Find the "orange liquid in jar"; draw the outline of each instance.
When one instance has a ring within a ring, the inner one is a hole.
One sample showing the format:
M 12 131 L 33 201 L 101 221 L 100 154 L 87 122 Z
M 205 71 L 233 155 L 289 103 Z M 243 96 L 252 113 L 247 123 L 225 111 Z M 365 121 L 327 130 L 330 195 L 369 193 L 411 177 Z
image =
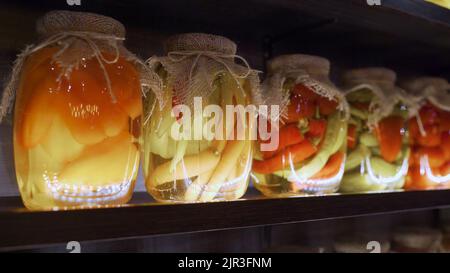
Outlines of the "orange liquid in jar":
M 58 82 L 62 69 L 51 59 L 56 52 L 57 48 L 44 48 L 28 58 L 23 68 L 15 108 L 14 139 L 14 150 L 17 179 L 24 204 L 31 209 L 50 209 L 54 208 L 126 203 L 130 199 L 136 177 L 139 160 L 139 152 L 140 123 L 142 111 L 139 76 L 138 72 L 132 64 L 120 57 L 116 63 L 104 65 L 109 77 L 112 91 L 117 100 L 115 104 L 111 98 L 104 72 L 96 58 L 81 61 L 78 67 L 74 68 L 68 77 L 62 76 Z M 111 61 L 112 56 L 104 54 Z

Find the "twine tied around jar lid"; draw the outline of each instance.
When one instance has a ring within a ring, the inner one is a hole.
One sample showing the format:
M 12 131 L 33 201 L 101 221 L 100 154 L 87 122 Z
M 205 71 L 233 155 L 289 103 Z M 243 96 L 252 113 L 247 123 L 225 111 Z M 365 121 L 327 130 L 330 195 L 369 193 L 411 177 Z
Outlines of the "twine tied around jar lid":
M 342 78 L 343 84 L 346 89 L 345 91 L 345 95 L 365 89 L 370 90 L 374 96 L 369 105 L 369 114 L 367 122 L 368 127 L 372 129 L 375 128 L 380 120 L 390 115 L 396 106 L 400 103 L 407 107 L 409 116 L 413 116 L 415 112 L 415 100 L 412 100 L 405 91 L 395 85 L 395 83 L 397 76 L 395 72 L 389 69 L 381 67 L 369 67 L 365 68 L 352 69 L 344 72 Z
M 229 73 L 233 79 L 237 82 L 241 79 L 246 79 L 250 81 L 252 100 L 253 103 L 258 104 L 262 102 L 259 87 L 259 82 L 258 71 L 252 69 L 246 60 L 242 57 L 236 54 L 237 48 L 236 44 L 229 39 L 221 36 L 201 33 L 187 33 L 176 35 L 168 38 L 164 45 L 167 56 L 163 57 L 153 56 L 147 60 L 148 66 L 155 70 L 160 64 L 166 70 L 168 75 L 166 81 L 173 89 L 174 94 L 180 104 L 191 105 L 194 97 L 208 97 L 214 90 L 214 80 L 222 73 Z M 242 62 L 242 65 L 235 63 L 236 59 Z M 166 99 L 163 104 L 164 106 L 169 100 Z M 241 89 L 242 94 L 246 96 L 245 92 Z
M 36 24 L 36 30 L 40 38 L 45 39 L 62 32 L 84 32 L 102 34 L 112 36 L 123 40 L 125 39 L 126 31 L 122 23 L 112 18 L 98 14 L 85 12 L 77 12 L 61 10 L 56 10 L 49 12 L 39 19 Z
M 42 49 L 51 46 L 59 47 L 52 59 L 60 68 L 61 72 L 57 79 L 58 82 L 64 77 L 69 79 L 73 69 L 77 69 L 82 61 L 93 58 L 97 60 L 103 72 L 106 85 L 113 103 L 117 102 L 116 97 L 112 90 L 110 79 L 104 64 L 112 64 L 117 62 L 121 56 L 129 61 L 139 65 L 140 69 L 146 69 L 145 64 L 123 46 L 123 40 L 125 40 L 125 28 L 121 23 L 112 18 L 92 13 L 56 10 L 47 13 L 37 21 L 36 28 L 41 40 L 37 45 L 29 45 L 20 53 L 14 63 L 11 75 L 6 83 L 0 107 L 0 122 L 11 110 L 16 90 L 18 86 L 21 72 L 27 58 L 32 54 Z M 157 75 L 147 75 L 146 85 L 155 89 L 159 85 Z M 108 59 L 103 52 L 112 52 L 112 59 Z
M 263 88 L 265 95 L 271 101 L 280 105 L 281 116 L 286 117 L 287 107 L 290 101 L 290 92 L 283 92 L 283 88 L 284 84 L 287 79 L 293 79 L 295 84 L 303 84 L 317 94 L 330 100 L 337 101 L 339 110 L 344 112 L 345 118 L 349 118 L 349 110 L 348 105 L 343 95 L 333 84 L 329 79 L 330 67 L 330 61 L 322 57 L 302 54 L 290 54 L 288 55 L 281 55 L 274 58 L 268 62 L 267 68 L 269 76 L 263 83 Z
M 416 108 L 414 115 L 417 121 L 421 135 L 426 136 L 426 131 L 421 120 L 419 113 L 420 108 L 428 101 L 435 106 L 440 109 L 444 111 L 450 112 L 450 83 L 446 79 L 437 77 L 431 77 L 425 76 L 411 79 L 403 82 L 402 86 L 410 93 L 412 98 L 415 100 Z
M 355 85 L 366 84 L 371 84 L 376 85 L 383 89 L 389 89 L 394 87 L 395 83 L 397 77 L 395 72 L 389 69 L 380 67 L 369 67 L 367 68 L 353 69 L 346 71 L 343 75 L 343 82 L 346 87 L 354 87 Z
M 328 76 L 330 71 L 330 61 L 322 57 L 310 55 L 300 54 L 290 54 L 288 55 L 281 55 L 276 57 L 269 61 L 267 69 L 268 69 L 269 74 L 275 73 L 280 71 L 291 72 L 293 71 L 302 72 L 309 75 Z
M 437 77 L 420 77 L 405 82 L 403 85 L 409 92 L 423 100 L 429 100 L 432 104 L 441 109 L 445 111 L 450 111 L 450 83 L 446 79 Z

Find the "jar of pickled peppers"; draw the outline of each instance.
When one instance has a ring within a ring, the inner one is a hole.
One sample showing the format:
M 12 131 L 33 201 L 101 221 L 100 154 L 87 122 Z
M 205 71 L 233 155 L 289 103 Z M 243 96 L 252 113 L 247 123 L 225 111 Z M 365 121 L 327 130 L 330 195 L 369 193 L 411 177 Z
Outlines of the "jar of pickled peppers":
M 407 130 L 408 110 L 404 101 L 406 96 L 403 91 L 395 87 L 396 75 L 392 70 L 381 68 L 363 68 L 346 71 L 343 76 L 343 83 L 346 90 L 346 97 L 350 107 L 350 113 L 347 142 L 347 159 L 345 167 L 345 171 L 340 190 L 342 192 L 361 192 L 391 190 L 399 189 L 403 187 L 408 167 L 408 160 L 409 152 Z
M 255 125 L 249 115 L 238 111 L 232 110 L 252 103 L 253 94 L 258 91 L 259 80 L 256 72 L 251 69 L 243 58 L 236 55 L 237 45 L 226 37 L 197 33 L 188 33 L 171 37 L 165 42 L 166 57 L 153 57 L 148 60 L 149 65 L 162 78 L 162 88 L 156 97 L 147 97 L 144 103 L 146 119 L 144 124 L 143 169 L 147 191 L 159 202 L 205 202 L 219 200 L 234 200 L 240 198 L 246 191 L 250 174 L 253 139 L 250 135 Z M 175 132 L 182 132 L 183 136 L 177 136 Z M 241 60 L 243 64 L 238 64 L 235 59 Z
M 255 187 L 265 195 L 270 196 L 285 196 L 315 194 L 329 194 L 337 191 L 344 171 L 347 129 L 346 103 L 342 93 L 338 91 L 329 79 L 330 64 L 328 60 L 315 56 L 297 54 L 279 56 L 268 63 L 268 77 L 262 86 L 270 90 L 263 90 L 263 95 L 277 97 L 280 93 L 285 98 L 277 101 L 286 101 L 285 105 L 280 104 L 281 114 L 279 126 L 270 129 L 278 131 L 279 145 L 274 150 L 266 151 L 256 149 L 252 169 L 252 177 Z M 258 143 L 264 142 L 261 138 Z M 261 146 L 256 144 L 256 148 Z
M 437 189 L 445 189 L 450 187 L 450 96 L 449 92 L 450 88 L 450 84 L 444 78 L 422 77 L 406 82 L 404 88 L 416 96 L 417 101 L 420 108 L 417 114 L 409 120 L 409 130 L 411 151 L 410 164 L 407 180 L 405 185 L 405 189 L 412 190 Z
M 42 40 L 38 45 L 26 49 L 19 57 L 11 80 L 5 89 L 5 96 L 16 91 L 14 122 L 14 155 L 18 186 L 25 206 L 30 209 L 53 209 L 125 203 L 131 198 L 139 165 L 139 150 L 140 122 L 142 111 L 140 76 L 135 65 L 137 59 L 124 48 L 122 41 L 125 36 L 125 30 L 122 24 L 114 19 L 96 14 L 64 11 L 51 11 L 38 21 L 37 30 Z

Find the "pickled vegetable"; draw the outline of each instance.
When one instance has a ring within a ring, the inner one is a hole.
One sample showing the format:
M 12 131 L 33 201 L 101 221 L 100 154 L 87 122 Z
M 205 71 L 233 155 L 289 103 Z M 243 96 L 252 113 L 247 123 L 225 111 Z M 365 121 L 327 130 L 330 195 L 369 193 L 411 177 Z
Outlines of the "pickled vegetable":
M 208 202 L 216 200 L 234 200 L 239 198 L 246 192 L 252 159 L 251 158 L 253 147 L 250 135 L 250 128 L 255 125 L 242 113 L 234 113 L 233 121 L 225 120 L 227 105 L 232 106 L 240 105 L 245 107 L 250 102 L 246 79 L 237 79 L 225 71 L 219 74 L 214 81 L 213 89 L 208 97 L 202 97 L 202 108 L 211 105 L 219 106 L 223 110 L 222 125 L 209 132 L 203 130 L 212 122 L 214 117 L 195 116 L 192 108 L 192 116 L 178 115 L 173 112 L 173 107 L 179 104 L 179 100 L 168 78 L 163 76 L 166 72 L 163 68 L 160 72 L 165 84 L 164 93 L 167 101 L 171 101 L 172 105 L 168 104 L 161 110 L 155 109 L 144 128 L 144 174 L 147 191 L 156 199 L 161 202 Z M 192 124 L 191 133 L 188 139 L 176 139 L 172 133 L 172 126 L 180 124 L 182 130 L 184 122 Z M 244 139 L 237 139 L 237 132 L 240 125 L 243 129 Z M 204 133 L 199 139 L 194 139 L 195 131 Z M 155 98 L 149 98 L 144 102 L 149 105 L 155 102 Z M 284 132 L 287 137 L 293 137 L 293 130 Z M 298 134 L 294 137 L 302 139 L 302 134 Z M 220 132 L 223 138 L 218 137 Z
M 347 121 L 341 107 L 343 102 L 341 95 L 332 85 L 328 79 L 328 73 L 329 65 L 328 61 L 318 57 L 301 55 L 286 55 L 274 59 L 269 65 L 270 73 L 286 77 L 283 86 L 280 90 L 275 89 L 265 90 L 268 95 L 272 94 L 276 99 L 280 93 L 288 99 L 287 110 L 280 125 L 279 144 L 277 150 L 268 152 L 262 151 L 256 151 L 252 170 L 255 187 L 264 194 L 270 196 L 283 196 L 333 193 L 337 190 L 343 173 L 346 159 L 345 150 L 347 139 Z M 298 80 L 294 75 L 285 76 L 282 71 L 285 64 L 306 71 L 304 77 L 312 77 L 311 82 Z M 272 81 L 271 76 L 266 81 Z M 263 158 L 257 158 L 259 154 Z
M 345 94 L 350 106 L 349 136 L 355 136 L 347 140 L 348 145 L 347 149 L 348 153 L 345 168 L 345 173 L 341 185 L 340 191 L 345 193 L 352 192 L 360 192 L 394 190 L 402 188 L 405 182 L 404 176 L 408 168 L 408 157 L 409 153 L 406 126 L 407 111 L 402 100 L 395 97 L 394 83 L 395 75 L 392 71 L 380 68 L 369 68 L 352 70 L 344 74 L 344 82 L 348 81 L 349 91 Z M 373 120 L 377 120 L 377 124 L 370 124 Z M 385 112 L 384 107 L 390 111 Z M 374 111 L 377 106 L 379 111 Z

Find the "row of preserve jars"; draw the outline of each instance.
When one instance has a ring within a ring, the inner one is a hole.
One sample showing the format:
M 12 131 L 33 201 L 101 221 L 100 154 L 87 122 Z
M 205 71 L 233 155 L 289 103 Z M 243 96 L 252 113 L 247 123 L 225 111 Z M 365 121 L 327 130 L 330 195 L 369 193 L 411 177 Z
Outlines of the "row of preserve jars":
M 60 11 L 52 11 L 38 21 L 37 28 L 42 42 L 20 55 L 10 82 L 6 87 L 3 102 L 8 101 L 11 90 L 16 93 L 14 120 L 14 156 L 18 185 L 25 206 L 31 209 L 50 209 L 127 203 L 131 197 L 141 161 L 147 191 L 157 200 L 164 202 L 204 202 L 216 200 L 236 200 L 244 195 L 251 175 L 257 189 L 266 195 L 273 196 L 333 193 L 337 191 L 356 192 L 401 189 L 444 188 L 449 180 L 447 166 L 450 141 L 448 137 L 449 104 L 444 95 L 449 86 L 445 80 L 421 79 L 410 82 L 408 87 L 416 96 L 408 96 L 395 86 L 395 73 L 386 69 L 360 69 L 347 72 L 343 78 L 345 92 L 338 91 L 329 79 L 330 64 L 325 58 L 303 55 L 287 55 L 271 60 L 268 69 L 269 73 L 260 93 L 258 76 L 236 52 L 236 44 L 224 37 L 202 34 L 185 34 L 172 37 L 166 43 L 166 57 L 152 57 L 146 65 L 125 49 L 122 42 L 125 36 L 125 28 L 117 20 L 96 14 Z M 279 105 L 281 110 L 281 122 L 272 128 L 279 133 L 279 147 L 272 151 L 261 150 L 264 139 L 255 141 L 254 130 L 258 124 L 243 113 L 238 112 L 235 118 L 214 130 L 208 130 L 213 116 L 195 116 L 197 107 L 217 106 L 225 112 L 226 106 L 261 104 L 266 101 Z M 174 125 L 187 134 L 185 138 L 175 138 Z M 184 105 L 193 106 L 193 117 L 186 111 L 180 111 Z M 420 112 L 411 119 L 410 109 L 421 106 Z M 151 88 L 153 92 L 141 93 L 142 86 Z M 240 129 L 243 136 L 231 138 Z M 409 159 L 410 173 L 405 182 Z M 235 63 L 237 57 L 244 65 Z M 408 120 L 411 132 L 408 137 Z

